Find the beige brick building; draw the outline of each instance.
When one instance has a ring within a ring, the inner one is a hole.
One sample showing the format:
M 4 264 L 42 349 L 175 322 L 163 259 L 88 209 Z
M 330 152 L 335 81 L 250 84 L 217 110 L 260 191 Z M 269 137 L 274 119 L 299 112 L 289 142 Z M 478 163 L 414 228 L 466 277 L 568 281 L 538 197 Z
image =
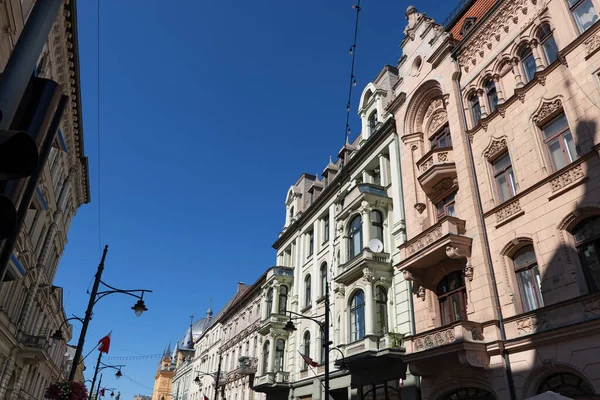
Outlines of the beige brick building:
M 67 369 L 71 362 L 65 341 L 54 341 L 49 338 L 66 319 L 63 307 L 62 289 L 53 285 L 54 279 L 60 258 L 67 242 L 67 233 L 73 217 L 80 206 L 90 201 L 87 159 L 84 155 L 80 97 L 76 7 L 75 0 L 66 0 L 60 10 L 34 73 L 38 76 L 56 81 L 69 98 L 53 148 L 50 154 L 10 261 L 7 277 L 0 292 L 0 399 L 41 399 L 45 390 L 51 382 L 68 374 Z M 8 0 L 0 3 L 0 20 L 2 27 L 0 38 L 0 68 L 4 67 L 34 4 L 34 0 Z M 62 336 L 68 341 L 71 337 L 71 326 L 65 323 L 62 327 Z
M 573 398 L 590 398 L 600 394 L 600 293 L 600 90 L 600 29 L 598 0 L 469 0 L 445 28 L 410 6 L 406 13 L 407 22 L 398 69 L 400 75 L 389 110 L 393 114 L 402 143 L 401 154 L 406 215 L 407 242 L 401 245 L 396 266 L 411 283 L 415 299 L 416 332 L 407 339 L 405 360 L 411 373 L 420 376 L 422 399 L 525 399 L 550 390 Z

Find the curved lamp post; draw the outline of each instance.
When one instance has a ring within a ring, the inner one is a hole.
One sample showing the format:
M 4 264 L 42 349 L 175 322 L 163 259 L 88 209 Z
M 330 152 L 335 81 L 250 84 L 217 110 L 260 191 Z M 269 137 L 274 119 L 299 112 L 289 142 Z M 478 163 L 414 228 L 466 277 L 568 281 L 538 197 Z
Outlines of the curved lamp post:
M 118 380 L 122 375 L 121 368 L 126 365 L 109 365 L 103 363 L 99 360 L 96 368 L 94 374 L 92 381 L 92 385 L 89 394 L 89 399 L 93 398 L 92 397 L 92 393 L 94 392 L 94 388 L 96 379 L 98 373 L 105 369 L 113 369 L 117 370 L 115 376 Z M 101 387 L 102 375 L 100 377 L 96 394 L 96 399 L 98 399 L 98 395 Z
M 200 377 L 203 376 L 209 376 L 214 379 L 215 383 L 215 389 L 214 400 L 217 400 L 218 396 L 218 392 L 220 376 L 221 372 L 222 354 L 223 353 L 219 352 L 219 357 L 218 366 L 216 374 L 204 372 L 198 370 L 194 370 L 194 374 L 195 372 L 197 374 L 195 378 L 194 377 L 194 382 L 199 385 L 201 384 Z M 223 388 L 223 398 L 224 396 L 224 386 Z
M 331 348 L 332 341 L 330 341 L 330 309 L 329 286 L 328 280 L 325 281 L 325 314 L 315 318 L 302 315 L 292 311 L 286 311 L 286 313 L 290 314 L 290 318 L 283 329 L 288 332 L 292 332 L 296 330 L 293 320 L 303 319 L 312 321 L 318 324 L 324 338 L 324 342 L 322 345 L 324 349 L 324 365 L 325 369 L 324 374 L 324 399 L 329 400 L 330 385 L 329 378 L 330 373 L 329 366 L 329 355 Z M 316 318 L 324 318 L 323 322 Z
M 82 318 L 75 316 L 72 317 L 67 319 L 61 323 L 61 324 L 50 338 L 50 339 L 58 341 L 60 341 L 64 340 L 64 337 L 62 333 L 62 328 L 68 321 L 73 320 L 77 320 L 82 323 L 85 321 Z
M 151 293 L 152 290 L 143 289 L 125 290 L 116 288 L 105 283 L 101 279 L 104 268 L 104 264 L 109 245 L 105 245 L 100 263 L 98 267 L 89 301 L 82 327 L 69 377 L 70 382 L 74 380 L 78 363 L 79 364 L 85 341 L 88 326 L 93 313 L 93 308 L 98 301 L 104 297 L 116 293 L 128 295 L 138 299 L 138 300 L 131 308 L 137 317 L 140 317 L 144 312 L 148 310 L 144 302 L 143 297 L 146 292 Z M 107 290 L 99 291 L 100 284 L 107 288 Z

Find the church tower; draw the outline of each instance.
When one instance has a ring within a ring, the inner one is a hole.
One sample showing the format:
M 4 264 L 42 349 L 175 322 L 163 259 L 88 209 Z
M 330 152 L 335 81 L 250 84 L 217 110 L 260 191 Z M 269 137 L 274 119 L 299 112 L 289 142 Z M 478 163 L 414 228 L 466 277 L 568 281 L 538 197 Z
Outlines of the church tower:
M 157 367 L 157 372 L 155 375 L 155 380 L 152 398 L 152 400 L 171 400 L 172 380 L 175 370 L 175 366 L 173 362 L 173 356 L 171 353 L 171 347 L 170 343 L 163 353 Z M 177 344 L 174 352 L 175 356 L 177 352 Z

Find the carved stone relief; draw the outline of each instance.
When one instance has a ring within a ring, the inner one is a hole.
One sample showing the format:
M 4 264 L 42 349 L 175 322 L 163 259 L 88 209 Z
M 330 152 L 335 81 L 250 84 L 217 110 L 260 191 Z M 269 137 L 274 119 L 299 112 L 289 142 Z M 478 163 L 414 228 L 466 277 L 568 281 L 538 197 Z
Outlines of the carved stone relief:
M 507 146 L 507 142 L 506 138 L 502 138 L 497 140 L 493 139 L 491 143 L 485 151 L 484 153 L 484 157 L 489 160 L 491 159 L 502 152 L 506 150 Z
M 534 123 L 539 124 L 543 122 L 551 115 L 557 111 L 562 108 L 562 101 L 559 99 L 549 101 L 543 101 L 536 114 L 533 118 Z
M 529 316 L 516 321 L 517 327 L 517 331 L 521 334 L 526 334 L 535 333 L 544 329 L 548 328 L 548 323 L 546 318 L 544 314 L 540 314 L 536 316 Z
M 496 222 L 499 223 L 516 214 L 522 211 L 519 200 L 517 199 L 517 200 L 512 202 L 499 210 L 496 213 Z
M 580 164 L 572 168 L 571 168 L 552 180 L 550 183 L 553 193 L 571 184 L 572 183 L 585 177 L 583 166 Z

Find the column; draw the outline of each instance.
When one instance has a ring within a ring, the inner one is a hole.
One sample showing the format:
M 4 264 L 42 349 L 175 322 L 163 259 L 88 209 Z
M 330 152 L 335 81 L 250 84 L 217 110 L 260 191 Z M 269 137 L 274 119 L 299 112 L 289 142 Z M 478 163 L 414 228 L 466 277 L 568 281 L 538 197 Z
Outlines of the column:
M 387 160 L 383 155 L 383 154 L 378 155 L 379 163 L 380 175 L 381 185 L 385 187 L 389 184 L 389 180 L 387 172 Z
M 361 203 L 361 207 L 360 211 L 362 216 L 362 230 L 363 248 L 367 248 L 369 242 L 371 238 L 371 223 L 370 214 L 371 208 L 366 200 Z
M 269 348 L 269 358 L 267 366 L 267 372 L 273 372 L 274 368 L 275 348 L 276 338 L 274 337 L 270 337 Z
M 546 66 L 542 57 L 541 58 L 541 53 L 540 44 L 537 40 L 533 39 L 530 44 L 535 61 L 536 65 L 536 71 L 540 71 L 546 68 Z
M 273 285 L 273 291 L 272 314 L 279 314 L 279 297 L 280 283 L 278 282 L 274 282 Z
M 266 320 L 269 316 L 270 309 L 269 311 L 267 308 L 267 297 L 269 288 L 265 287 L 263 290 L 263 297 L 262 301 L 261 314 L 262 320 Z
M 374 335 L 374 320 L 375 316 L 374 309 L 374 300 L 372 280 L 370 277 L 364 276 L 365 288 L 365 335 Z
M 482 89 L 478 89 L 480 90 L 477 90 L 477 94 L 481 111 L 481 118 L 484 118 L 488 116 L 487 109 L 487 103 L 486 99 L 484 95 L 484 91 Z
M 376 94 L 376 106 L 377 110 L 378 122 L 382 122 L 383 120 L 383 108 L 384 110 L 382 97 L 379 93 L 377 96 Z
M 361 121 L 361 132 L 362 140 L 367 140 L 369 137 L 370 133 L 368 125 L 368 118 L 365 112 L 364 112 L 360 115 Z
M 496 89 L 498 100 L 498 105 L 505 103 L 505 99 L 502 85 L 500 81 L 498 73 L 493 76 L 493 79 Z
M 516 84 L 516 88 L 524 87 L 524 83 L 522 79 L 522 75 L 520 65 L 520 60 L 516 57 L 512 59 L 513 73 L 515 77 Z

